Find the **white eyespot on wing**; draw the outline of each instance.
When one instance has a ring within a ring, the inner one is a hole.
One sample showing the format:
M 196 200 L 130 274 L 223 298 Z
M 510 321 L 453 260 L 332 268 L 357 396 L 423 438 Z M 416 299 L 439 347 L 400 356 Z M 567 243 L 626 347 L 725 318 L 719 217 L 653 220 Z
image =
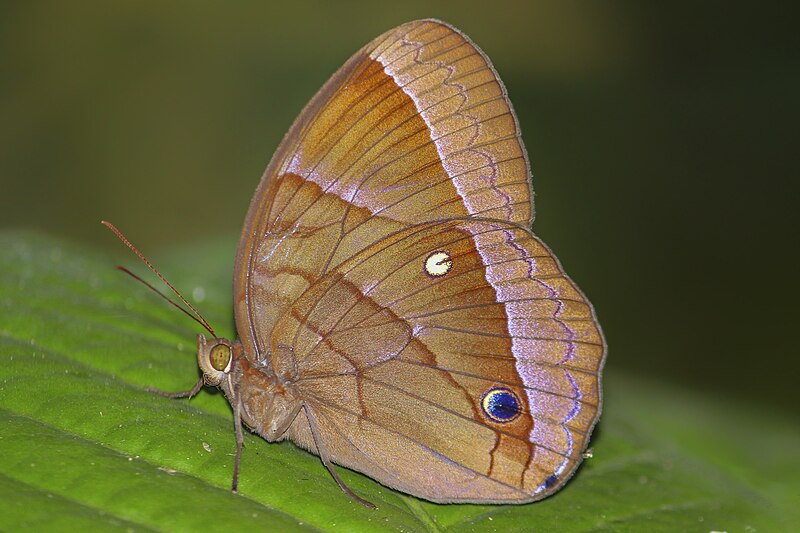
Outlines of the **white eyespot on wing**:
M 453 268 L 453 261 L 450 255 L 445 251 L 436 251 L 427 256 L 424 262 L 424 269 L 427 274 L 432 277 L 440 277 L 445 275 Z

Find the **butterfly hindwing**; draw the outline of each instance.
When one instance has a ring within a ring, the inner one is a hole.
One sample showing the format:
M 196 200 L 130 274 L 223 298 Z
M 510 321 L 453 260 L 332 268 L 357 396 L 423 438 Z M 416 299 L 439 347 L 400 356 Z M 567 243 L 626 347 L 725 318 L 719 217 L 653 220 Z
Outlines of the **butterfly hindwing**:
M 527 230 L 500 220 L 462 219 L 420 224 L 388 236 L 332 270 L 310 287 L 277 324 L 272 341 L 274 358 L 293 357 L 293 362 L 275 361 L 272 366 L 297 368 L 294 385 L 318 417 L 321 435 L 334 462 L 360 470 L 388 485 L 436 501 L 513 501 L 539 499 L 559 487 L 580 461 L 587 437 L 599 413 L 599 369 L 604 348 L 591 306 L 563 272 L 549 250 Z M 277 345 L 292 346 L 291 352 L 274 349 Z M 302 423 L 289 433 L 303 435 Z M 495 413 L 485 401 L 495 399 Z M 517 406 L 516 412 L 502 409 Z

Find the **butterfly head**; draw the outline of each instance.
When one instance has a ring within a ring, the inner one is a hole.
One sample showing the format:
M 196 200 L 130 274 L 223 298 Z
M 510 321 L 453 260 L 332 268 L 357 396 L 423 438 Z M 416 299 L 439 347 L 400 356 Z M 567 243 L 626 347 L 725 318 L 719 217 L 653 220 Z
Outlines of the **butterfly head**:
M 237 345 L 226 339 L 222 338 L 213 338 L 208 340 L 201 333 L 198 337 L 198 349 L 197 356 L 199 365 L 204 374 L 206 384 L 214 386 L 220 385 L 225 378 L 231 373 L 235 366 L 237 357 L 236 352 Z

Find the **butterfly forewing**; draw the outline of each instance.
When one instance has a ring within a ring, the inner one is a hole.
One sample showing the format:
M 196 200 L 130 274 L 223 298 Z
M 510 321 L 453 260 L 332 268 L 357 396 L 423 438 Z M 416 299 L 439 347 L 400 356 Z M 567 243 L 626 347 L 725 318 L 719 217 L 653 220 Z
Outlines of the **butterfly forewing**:
M 503 86 L 487 58 L 462 33 L 438 21 L 416 21 L 391 30 L 360 50 L 326 83 L 295 122 L 273 158 L 252 201 L 243 232 L 236 268 L 237 322 L 242 341 L 263 355 L 275 321 L 307 287 L 324 273 L 381 238 L 415 223 L 454 217 L 488 216 L 529 225 L 533 213 L 528 163 L 517 125 Z

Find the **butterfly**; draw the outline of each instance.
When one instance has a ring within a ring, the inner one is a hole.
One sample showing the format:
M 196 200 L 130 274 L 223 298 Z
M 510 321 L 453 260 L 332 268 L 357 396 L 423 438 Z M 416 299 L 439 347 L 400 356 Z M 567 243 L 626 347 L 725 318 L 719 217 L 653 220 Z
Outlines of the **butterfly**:
M 544 498 L 561 488 L 580 463 L 601 409 L 600 375 L 607 350 L 593 307 L 562 269 L 554 254 L 529 230 L 534 215 L 530 169 L 517 120 L 504 86 L 486 55 L 459 30 L 438 20 L 420 20 L 398 26 L 375 39 L 352 56 L 311 99 L 278 147 L 254 195 L 247 214 L 235 262 L 234 303 L 238 341 L 198 336 L 198 363 L 204 375 L 193 389 L 172 397 L 191 396 L 204 385 L 221 387 L 233 409 L 237 446 L 233 485 L 236 491 L 245 426 L 270 442 L 287 439 L 319 456 L 343 491 L 368 505 L 342 482 L 334 464 L 361 472 L 388 487 L 435 502 L 524 503 Z

